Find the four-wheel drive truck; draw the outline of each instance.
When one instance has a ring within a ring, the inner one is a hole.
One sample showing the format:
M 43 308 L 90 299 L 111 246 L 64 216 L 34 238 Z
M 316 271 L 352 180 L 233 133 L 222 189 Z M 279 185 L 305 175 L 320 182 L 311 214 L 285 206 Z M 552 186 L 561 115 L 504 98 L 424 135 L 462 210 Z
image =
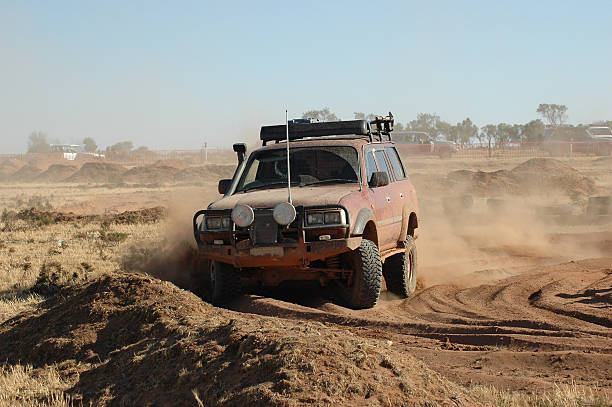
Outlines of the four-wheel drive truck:
M 243 281 L 271 287 L 287 280 L 314 280 L 323 284 L 334 284 L 350 307 L 357 309 L 373 307 L 379 298 L 383 277 L 388 291 L 407 299 L 415 290 L 417 266 L 416 240 L 419 214 L 416 193 L 390 135 L 393 128 L 393 118 L 390 114 L 372 121 L 360 120 L 329 122 L 288 121 L 285 125 L 263 126 L 259 135 L 264 145 L 245 158 L 246 146 L 242 144 L 233 145 L 238 157 L 238 165 L 233 178 L 219 181 L 218 190 L 224 196 L 193 216 L 193 227 L 201 261 L 200 273 L 209 273 L 212 303 L 223 304 L 240 294 Z

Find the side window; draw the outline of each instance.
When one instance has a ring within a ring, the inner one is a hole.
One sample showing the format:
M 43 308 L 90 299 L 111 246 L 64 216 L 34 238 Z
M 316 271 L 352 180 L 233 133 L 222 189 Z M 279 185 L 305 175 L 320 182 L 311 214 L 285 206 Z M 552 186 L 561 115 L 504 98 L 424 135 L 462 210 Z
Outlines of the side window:
M 388 157 L 394 172 L 395 176 L 397 180 L 402 180 L 406 178 L 405 170 L 402 164 L 398 154 L 394 147 L 387 147 L 386 149 Z
M 371 150 L 366 152 L 366 178 L 368 183 L 370 182 L 372 174 L 377 171 L 377 167 L 376 162 L 374 158 L 373 151 L 372 152 Z
M 374 152 L 376 159 L 380 167 L 380 170 L 383 171 L 387 172 L 389 179 L 390 182 L 393 182 L 393 177 L 390 169 L 386 159 L 384 150 L 378 150 Z

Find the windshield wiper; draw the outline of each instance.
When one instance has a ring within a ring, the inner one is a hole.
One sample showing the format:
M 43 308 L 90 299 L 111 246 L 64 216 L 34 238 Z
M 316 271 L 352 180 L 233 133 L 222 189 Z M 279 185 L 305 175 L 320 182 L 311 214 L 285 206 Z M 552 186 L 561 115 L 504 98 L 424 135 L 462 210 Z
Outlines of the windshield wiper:
M 288 185 L 289 184 L 285 181 L 281 182 L 278 182 L 260 185 L 247 188 L 239 190 L 241 191 L 239 192 L 247 192 L 253 190 L 259 189 L 274 188 L 283 187 Z M 293 181 L 292 180 L 291 185 L 297 185 L 297 181 Z
M 355 183 L 359 182 L 357 180 L 353 180 L 338 178 L 334 178 L 332 179 L 328 179 L 316 181 L 308 183 L 302 184 L 300 185 L 307 186 L 316 185 L 334 183 Z

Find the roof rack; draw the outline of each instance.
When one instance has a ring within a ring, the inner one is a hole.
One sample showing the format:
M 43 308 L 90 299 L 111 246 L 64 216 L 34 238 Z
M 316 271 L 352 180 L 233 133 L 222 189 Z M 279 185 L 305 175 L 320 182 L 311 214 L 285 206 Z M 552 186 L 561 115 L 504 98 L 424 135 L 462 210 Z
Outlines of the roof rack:
M 357 138 L 368 136 L 372 143 L 375 136 L 379 136 L 379 140 L 383 142 L 383 135 L 387 136 L 389 141 L 391 141 L 390 133 L 393 129 L 394 118 L 390 111 L 388 117 L 376 116 L 373 121 L 361 120 L 340 121 L 326 122 L 313 122 L 309 119 L 296 119 L 289 121 L 288 126 L 289 140 L 292 141 L 306 138 L 336 136 L 349 136 L 353 135 Z M 270 126 L 261 126 L 260 137 L 265 147 L 267 142 L 272 141 L 278 142 L 286 139 L 287 135 L 285 125 L 274 125 Z

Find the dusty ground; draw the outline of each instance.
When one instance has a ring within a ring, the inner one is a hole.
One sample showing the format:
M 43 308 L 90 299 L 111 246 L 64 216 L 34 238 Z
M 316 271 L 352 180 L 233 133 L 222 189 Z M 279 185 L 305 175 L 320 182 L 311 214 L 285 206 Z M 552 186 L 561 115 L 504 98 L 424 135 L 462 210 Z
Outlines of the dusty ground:
M 196 286 L 191 278 L 190 213 L 217 197 L 214 176 L 198 184 L 186 184 L 175 177 L 171 182 L 151 184 L 115 183 L 0 184 L 0 208 L 7 208 L 0 224 L 0 354 L 5 362 L 0 376 L 0 405 L 37 404 L 64 405 L 70 400 L 101 405 L 198 405 L 296 405 L 583 405 L 588 402 L 606 406 L 612 397 L 612 224 L 607 217 L 584 217 L 589 195 L 612 195 L 612 160 L 591 158 L 556 161 L 483 161 L 422 159 L 406 159 L 423 207 L 418 241 L 421 288 L 413 298 L 401 301 L 385 293 L 375 309 L 360 311 L 347 310 L 329 289 L 303 287 L 251 292 L 225 310 L 212 307 L 197 297 L 172 285 L 129 273 L 140 270 L 190 288 Z M 119 213 L 158 206 L 167 207 L 167 218 Z M 468 195 L 474 200 L 462 207 L 448 205 Z M 73 211 L 75 215 L 60 217 L 48 215 Z M 47 212 L 24 212 L 31 205 Z

